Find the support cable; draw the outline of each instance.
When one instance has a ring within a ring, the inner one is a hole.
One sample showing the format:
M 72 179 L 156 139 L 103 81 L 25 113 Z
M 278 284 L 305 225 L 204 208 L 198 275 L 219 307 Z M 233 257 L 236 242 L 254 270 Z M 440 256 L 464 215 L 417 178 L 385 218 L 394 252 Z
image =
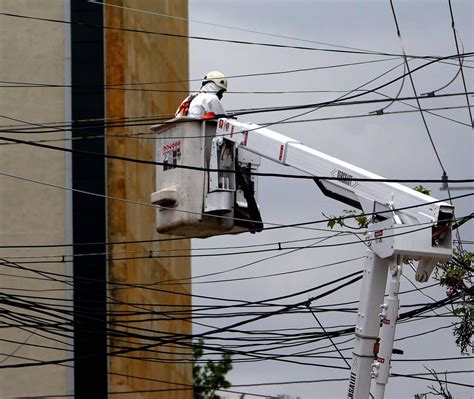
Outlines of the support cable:
M 463 85 L 465 93 L 466 93 L 466 101 L 468 105 L 468 109 L 470 121 L 471 123 L 471 127 L 474 127 L 474 121 L 472 113 L 470 108 L 470 104 L 469 97 L 467 93 L 467 89 L 466 80 L 464 75 L 462 59 L 458 58 Z M 449 7 L 451 19 L 451 25 L 452 27 L 457 54 L 460 54 L 459 43 L 458 45 L 457 34 L 452 7 L 451 0 L 448 0 Z

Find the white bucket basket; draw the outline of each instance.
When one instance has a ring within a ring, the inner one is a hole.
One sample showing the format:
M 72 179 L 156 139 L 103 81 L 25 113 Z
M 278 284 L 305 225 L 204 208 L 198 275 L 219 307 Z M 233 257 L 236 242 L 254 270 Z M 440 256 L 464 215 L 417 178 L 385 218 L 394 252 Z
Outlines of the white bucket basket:
M 224 189 L 218 193 L 209 193 L 209 168 L 212 142 L 216 132 L 216 121 L 206 121 L 187 118 L 182 118 L 169 121 L 165 124 L 153 126 L 152 130 L 156 133 L 156 149 L 155 160 L 160 164 L 156 166 L 156 191 L 151 194 L 151 202 L 159 207 L 156 211 L 156 228 L 158 232 L 180 236 L 191 237 L 207 237 L 228 232 L 237 233 L 249 230 L 239 227 L 235 227 L 234 219 L 235 187 L 228 183 L 228 178 L 224 183 Z M 196 167 L 197 170 L 182 168 L 182 165 Z M 213 203 L 213 209 L 209 208 L 209 203 Z M 235 181 L 235 176 L 230 175 Z

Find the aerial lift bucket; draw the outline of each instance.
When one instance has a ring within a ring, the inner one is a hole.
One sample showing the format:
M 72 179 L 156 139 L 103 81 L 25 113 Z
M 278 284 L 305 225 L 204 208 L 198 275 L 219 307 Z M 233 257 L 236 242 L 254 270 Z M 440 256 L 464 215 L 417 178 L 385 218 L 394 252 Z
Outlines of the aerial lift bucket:
M 226 140 L 215 141 L 217 121 L 191 118 L 179 118 L 152 127 L 152 131 L 156 133 L 156 149 L 155 153 L 156 169 L 156 191 L 151 194 L 151 202 L 157 206 L 156 215 L 156 228 L 158 232 L 180 236 L 203 238 L 225 233 L 236 233 L 261 230 L 261 221 L 254 197 L 255 189 L 254 182 L 248 175 L 244 176 L 235 171 L 244 163 L 255 170 L 261 159 L 254 155 L 241 153 L 239 158 L 233 145 L 226 146 Z

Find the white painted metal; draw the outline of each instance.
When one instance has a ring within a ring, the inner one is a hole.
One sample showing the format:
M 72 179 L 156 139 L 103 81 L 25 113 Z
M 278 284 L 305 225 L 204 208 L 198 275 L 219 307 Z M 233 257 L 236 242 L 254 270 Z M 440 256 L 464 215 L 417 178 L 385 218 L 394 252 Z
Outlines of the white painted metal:
M 235 163 L 236 151 L 234 143 L 217 136 L 212 140 L 209 164 L 210 171 L 208 172 L 209 178 L 209 186 L 204 199 L 204 212 L 232 212 L 234 206 L 236 186 Z
M 234 205 L 234 191 L 224 190 L 220 190 L 207 193 L 204 200 L 204 212 L 210 213 L 213 212 L 232 212 Z
M 349 180 L 353 178 L 384 179 L 380 176 L 306 146 L 288 137 L 251 123 L 243 123 L 230 119 L 219 119 L 217 134 L 222 135 L 244 148 L 276 162 L 282 163 L 317 177 L 324 177 L 347 178 L 347 180 L 321 180 L 321 182 L 328 190 L 333 191 L 342 197 L 362 204 L 364 212 L 383 211 L 389 211 L 394 208 L 398 209 L 415 206 L 414 208 L 396 212 L 403 223 L 410 224 L 432 222 L 437 221 L 441 210 L 451 213 L 453 208 L 450 204 L 440 202 L 432 204 L 436 199 L 397 183 L 383 182 L 356 182 Z
M 157 125 L 151 128 L 157 135 L 155 160 L 161 164 L 156 167 L 156 191 L 151 194 L 151 202 L 159 207 L 156 212 L 156 227 L 158 232 L 190 237 L 206 237 L 227 232 L 238 233 L 249 231 L 238 219 L 234 219 L 235 208 L 247 208 L 248 204 L 236 180 L 235 168 L 236 156 L 241 167 L 256 171 L 260 163 L 260 157 L 241 148 L 237 153 L 235 143 L 224 137 L 216 137 L 216 122 L 192 118 L 180 118 L 163 125 Z M 179 167 L 181 166 L 193 166 L 196 170 Z M 211 170 L 207 173 L 203 173 L 202 168 Z
M 450 240 L 444 240 L 438 247 L 433 247 L 432 242 L 431 225 L 409 225 L 394 223 L 392 219 L 388 219 L 369 226 L 367 239 L 373 249 L 380 257 L 385 258 L 389 257 L 395 254 L 409 254 L 411 258 L 427 256 L 437 258 L 441 260 L 451 256 L 451 249 Z
M 183 149 L 187 165 L 209 165 L 220 170 L 211 174 L 213 182 L 204 184 L 194 173 L 191 181 L 184 170 L 174 169 L 157 178 L 157 187 L 163 183 L 165 188 L 186 182 L 192 186 L 185 188 L 194 198 L 182 198 L 178 187 L 177 206 L 183 205 L 183 209 L 192 209 L 199 213 L 199 203 L 204 195 L 208 204 L 212 195 L 219 195 L 213 200 L 213 207 L 227 209 L 230 203 L 221 196 L 222 192 L 232 193 L 226 179 L 228 166 L 220 162 L 222 152 L 218 149 L 226 142 L 235 144 L 238 153 L 242 149 L 303 171 L 316 178 L 327 194 L 341 201 L 359 205 L 367 213 L 377 213 L 380 220 L 373 220 L 365 242 L 369 246 L 362 282 L 358 315 L 355 330 L 355 342 L 347 399 L 365 399 L 369 397 L 372 375 L 377 377 L 377 399 L 382 399 L 389 374 L 389 367 L 398 310 L 398 291 L 402 258 L 420 260 L 417 275 L 420 281 L 427 280 L 436 262 L 449 259 L 452 254 L 451 228 L 449 222 L 454 212 L 452 206 L 399 184 L 384 181 L 382 177 L 308 147 L 293 139 L 254 124 L 242 123 L 232 119 L 223 118 L 218 121 L 216 135 L 212 143 L 204 140 L 193 142 L 187 140 Z M 383 306 L 384 320 L 390 320 L 389 326 L 382 331 L 383 349 L 375 363 L 373 358 L 377 356 L 380 325 L 380 307 L 383 301 L 389 265 L 394 265 L 396 271 L 392 276 L 389 297 Z M 181 225 L 173 226 L 168 230 L 174 234 L 181 232 L 185 224 L 189 223 L 195 235 L 208 236 L 216 233 L 218 229 L 199 230 L 199 223 L 180 219 Z M 379 179 L 383 181 L 354 181 L 354 178 Z M 171 220 L 179 212 L 171 211 Z M 332 176 L 339 180 L 320 179 Z M 186 124 L 186 130 L 191 129 L 191 124 Z M 256 163 L 252 165 L 252 171 L 257 167 Z M 157 212 L 165 214 L 165 208 Z M 207 129 L 206 135 L 213 136 Z M 206 217 L 200 214 L 197 219 Z M 194 136 L 186 132 L 187 137 Z
M 349 387 L 347 399 L 364 399 L 368 398 L 371 384 L 371 369 L 374 358 L 374 347 L 378 339 L 380 324 L 380 320 L 378 316 L 380 312 L 380 306 L 384 297 L 387 274 L 391 258 L 383 259 L 376 255 L 372 250 L 368 249 L 365 265 L 355 329 L 355 340 L 353 352 L 353 359 L 350 376 Z
M 235 142 L 236 143 L 251 152 L 280 163 L 285 163 L 285 149 L 288 143 L 299 143 L 298 141 L 268 129 L 254 124 L 237 122 L 235 119 L 219 119 L 217 130 L 217 134 Z
M 336 177 L 340 180 L 318 179 L 328 194 L 344 202 L 358 203 L 366 213 L 380 213 L 386 220 L 372 224 L 369 230 L 366 241 L 369 248 L 362 283 L 358 315 L 355 330 L 355 343 L 347 399 L 369 399 L 372 375 L 377 377 L 376 392 L 376 399 L 383 399 L 388 376 L 398 310 L 398 291 L 402 257 L 420 260 L 417 275 L 418 281 L 426 281 L 431 273 L 436 262 L 449 259 L 452 254 L 451 228 L 445 219 L 451 220 L 455 208 L 446 203 L 439 202 L 434 198 L 420 193 L 400 184 L 381 181 L 377 182 L 355 182 L 353 178 L 383 179 L 382 177 L 306 146 L 280 134 L 254 124 L 241 123 L 234 120 L 220 119 L 218 123 L 217 134 L 233 141 L 239 146 L 272 160 L 298 169 L 316 177 Z M 389 297 L 384 305 L 384 320 L 390 320 L 390 326 L 383 329 L 383 351 L 377 361 L 373 362 L 378 351 L 377 347 L 380 325 L 380 308 L 384 295 L 388 269 L 391 263 L 395 263 L 398 258 L 398 264 L 394 266 L 396 271 L 392 278 Z M 443 228 L 442 239 L 434 238 L 434 229 Z
M 152 128 L 158 136 L 155 159 L 161 163 L 166 163 L 166 166 L 157 166 L 156 181 L 156 191 L 151 196 L 151 202 L 159 206 L 156 212 L 156 226 L 158 232 L 191 237 L 204 237 L 231 231 L 234 225 L 232 218 L 233 214 L 232 206 L 227 203 L 227 212 L 221 212 L 220 217 L 204 215 L 203 205 L 208 194 L 208 174 L 198 170 L 192 170 L 175 167 L 182 165 L 191 165 L 200 168 L 209 167 L 211 146 L 215 135 L 216 123 L 211 121 L 189 121 L 183 120 L 179 123 L 160 125 Z
M 381 308 L 381 320 L 382 322 L 380 330 L 380 347 L 373 368 L 373 376 L 375 379 L 375 389 L 374 393 L 376 399 L 383 398 L 385 390 L 389 377 L 395 332 L 400 300 L 399 299 L 400 279 L 402 272 L 402 256 L 398 255 L 396 264 L 390 266 L 391 275 L 388 294 Z

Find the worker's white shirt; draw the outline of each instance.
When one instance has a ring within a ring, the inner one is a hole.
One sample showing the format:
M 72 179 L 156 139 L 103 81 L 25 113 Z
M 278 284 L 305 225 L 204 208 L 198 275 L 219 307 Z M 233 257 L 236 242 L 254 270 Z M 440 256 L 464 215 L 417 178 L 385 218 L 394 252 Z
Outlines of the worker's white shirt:
M 183 116 L 198 117 L 206 114 L 211 112 L 217 115 L 226 113 L 219 99 L 216 94 L 220 89 L 214 82 L 210 82 L 202 87 L 198 95 L 191 101 L 187 115 L 180 115 L 180 109 L 179 107 L 175 115 L 177 117 Z M 185 99 L 183 102 L 187 101 Z

